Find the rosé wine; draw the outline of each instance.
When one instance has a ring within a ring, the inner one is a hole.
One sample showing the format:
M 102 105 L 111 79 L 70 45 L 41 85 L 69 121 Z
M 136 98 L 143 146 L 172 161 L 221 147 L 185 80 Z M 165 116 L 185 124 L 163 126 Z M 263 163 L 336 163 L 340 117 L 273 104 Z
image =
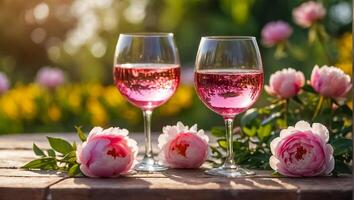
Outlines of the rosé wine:
M 177 88 L 180 81 L 180 69 L 179 65 L 169 64 L 124 64 L 120 65 L 116 65 L 114 68 L 114 76 L 115 84 L 120 93 L 127 98 L 129 102 L 138 107 L 144 110 L 150 110 L 163 104 L 173 95 Z
M 259 70 L 203 70 L 195 72 L 195 83 L 197 92 L 201 100 L 205 103 L 207 107 L 225 118 L 232 118 L 236 115 L 250 108 L 260 95 L 263 85 L 263 71 Z

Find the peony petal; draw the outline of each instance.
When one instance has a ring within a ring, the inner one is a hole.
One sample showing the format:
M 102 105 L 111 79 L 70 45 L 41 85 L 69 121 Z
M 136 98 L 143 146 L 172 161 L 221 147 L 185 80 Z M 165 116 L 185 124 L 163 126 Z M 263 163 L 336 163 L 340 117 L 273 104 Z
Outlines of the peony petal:
M 276 171 L 278 170 L 278 166 L 280 162 L 275 156 L 271 156 L 269 160 L 269 164 L 272 169 Z
M 94 127 L 90 132 L 88 136 L 86 141 L 88 142 L 89 141 L 97 135 L 101 133 L 103 130 L 101 127 Z
M 312 132 L 315 134 L 320 136 L 321 138 L 325 143 L 328 142 L 329 138 L 329 132 L 327 128 L 323 125 L 319 123 L 313 123 L 312 126 Z
M 330 174 L 333 170 L 335 166 L 335 162 L 333 157 L 332 155 L 326 167 L 326 169 L 324 173 L 326 175 Z
M 309 123 L 305 121 L 302 120 L 298 122 L 295 124 L 295 129 L 302 131 L 307 131 L 311 130 L 311 127 Z
M 197 130 L 197 124 L 195 124 L 188 130 L 191 132 L 195 132 L 196 134 Z
M 295 128 L 291 126 L 290 126 L 286 129 L 282 129 L 280 132 L 280 138 L 282 139 L 289 136 L 290 135 L 295 134 L 293 133 L 297 133 L 293 130 L 295 130 Z
M 282 140 L 280 139 L 282 138 L 278 137 L 274 139 L 273 139 L 270 144 L 271 152 L 273 155 L 276 155 L 277 150 L 279 142 Z
M 98 176 L 96 176 L 92 173 L 90 171 L 86 166 L 87 165 L 82 165 L 84 164 L 80 165 L 80 170 L 85 176 L 92 177 L 92 178 L 96 177 Z

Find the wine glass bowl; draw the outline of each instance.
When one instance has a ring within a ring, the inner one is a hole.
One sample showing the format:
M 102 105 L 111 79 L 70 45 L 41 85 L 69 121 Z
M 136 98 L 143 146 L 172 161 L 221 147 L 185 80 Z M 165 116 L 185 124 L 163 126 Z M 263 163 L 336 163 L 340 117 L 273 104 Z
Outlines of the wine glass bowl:
M 159 165 L 157 161 L 153 158 L 153 154 L 151 142 L 151 117 L 153 109 L 163 104 L 175 93 L 180 81 L 180 69 L 178 52 L 174 42 L 172 33 L 135 33 L 131 34 L 120 34 L 117 44 L 114 61 L 113 73 L 115 84 L 120 93 L 133 105 L 140 108 L 143 112 L 145 140 L 145 154 L 143 160 L 134 169 L 138 171 L 148 172 L 163 171 L 166 167 Z
M 233 130 L 233 120 L 235 116 L 245 111 L 249 108 L 256 102 L 260 95 L 263 87 L 263 74 L 262 63 L 258 47 L 254 37 L 240 36 L 214 36 L 210 37 L 202 37 L 197 54 L 195 68 L 195 87 L 198 95 L 202 102 L 210 109 L 224 118 L 226 130 L 226 136 L 228 147 L 228 154 L 223 166 L 206 171 L 207 174 L 220 176 L 231 177 L 249 176 L 255 174 L 254 172 L 243 168 L 235 164 L 234 158 L 232 128 Z

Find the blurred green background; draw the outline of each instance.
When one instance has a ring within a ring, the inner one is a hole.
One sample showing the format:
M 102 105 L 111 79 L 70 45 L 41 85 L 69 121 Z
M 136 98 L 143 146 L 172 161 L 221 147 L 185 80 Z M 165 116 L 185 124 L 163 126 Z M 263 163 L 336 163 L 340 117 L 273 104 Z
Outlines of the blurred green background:
M 308 44 L 308 31 L 295 25 L 292 18 L 292 9 L 306 1 L 296 0 L 92 0 L 0 0 L 0 71 L 7 75 L 11 84 L 10 90 L 0 96 L 0 133 L 31 132 L 73 131 L 73 125 L 82 125 L 87 131 L 96 125 L 105 126 L 118 126 L 127 128 L 131 131 L 143 131 L 141 113 L 122 98 L 113 86 L 112 73 L 113 54 L 119 33 L 128 32 L 173 32 L 179 50 L 182 66 L 183 84 L 169 102 L 156 110 L 153 117 L 153 130 L 160 131 L 162 126 L 180 121 L 190 125 L 197 123 L 200 128 L 208 129 L 213 126 L 222 124 L 222 119 L 204 106 L 195 94 L 192 81 L 194 62 L 200 38 L 207 35 L 252 35 L 257 37 L 261 52 L 266 75 L 265 84 L 267 84 L 269 75 L 285 67 L 291 67 L 303 71 L 308 79 L 314 65 L 334 64 L 351 75 L 352 67 L 352 0 L 321 0 L 327 11 L 324 26 L 330 37 L 328 43 L 329 49 L 334 56 L 334 63 L 329 62 L 319 43 Z M 260 37 L 261 30 L 266 23 L 274 20 L 284 20 L 292 26 L 294 31 L 290 39 L 290 50 L 285 58 L 278 59 L 274 57 L 275 48 L 267 48 L 263 46 Z M 37 71 L 44 66 L 59 67 L 66 73 L 66 84 L 54 90 L 47 90 L 34 83 Z M 262 105 L 266 100 L 265 93 L 256 106 Z

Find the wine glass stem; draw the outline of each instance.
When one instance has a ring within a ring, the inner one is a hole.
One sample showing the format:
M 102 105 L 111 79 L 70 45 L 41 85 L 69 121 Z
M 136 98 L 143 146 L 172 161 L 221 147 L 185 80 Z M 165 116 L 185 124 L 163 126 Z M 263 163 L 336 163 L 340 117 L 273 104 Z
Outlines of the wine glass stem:
M 153 158 L 152 146 L 151 141 L 151 120 L 152 110 L 143 110 L 144 129 L 145 137 L 145 158 Z
M 228 150 L 228 154 L 226 159 L 223 165 L 223 167 L 228 168 L 234 168 L 236 167 L 234 159 L 233 142 L 233 134 L 232 136 L 233 128 L 233 118 L 225 118 L 225 119 L 226 137 Z

